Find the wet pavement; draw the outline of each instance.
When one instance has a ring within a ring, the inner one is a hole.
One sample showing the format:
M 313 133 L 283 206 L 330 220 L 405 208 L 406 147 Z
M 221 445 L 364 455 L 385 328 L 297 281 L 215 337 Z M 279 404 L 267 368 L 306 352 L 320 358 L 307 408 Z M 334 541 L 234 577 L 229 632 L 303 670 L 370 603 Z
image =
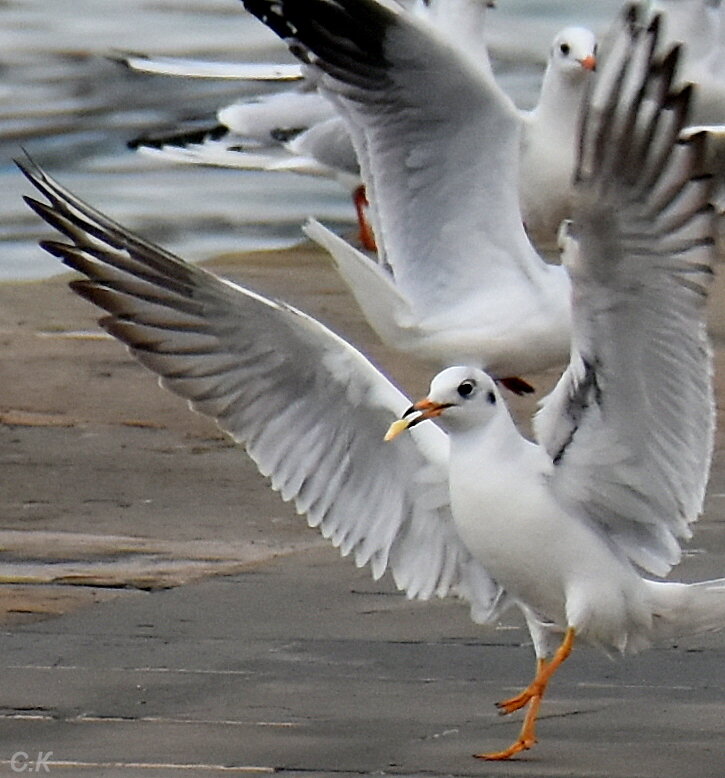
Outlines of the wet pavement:
M 96 337 L 93 309 L 53 281 L 0 285 L 0 339 L 6 356 L 0 369 L 0 453 L 4 476 L 0 538 L 0 777 L 26 773 L 129 778 L 281 773 L 290 776 L 597 776 L 643 778 L 721 778 L 725 773 L 725 634 L 698 637 L 617 662 L 582 646 L 558 673 L 543 707 L 537 748 L 512 763 L 488 764 L 472 759 L 472 752 L 503 747 L 518 733 L 518 718 L 499 718 L 492 703 L 527 684 L 534 667 L 527 634 L 514 616 L 498 629 L 474 626 L 464 605 L 451 600 L 413 604 L 330 548 L 269 489 L 250 461 L 209 423 L 165 391 L 112 340 Z M 316 251 L 232 257 L 215 267 L 321 317 L 359 345 L 415 396 L 425 391 L 431 372 L 388 353 L 375 341 L 324 260 Z M 678 575 L 687 580 L 725 575 L 725 462 L 719 435 L 707 511 Z M 722 322 L 713 315 L 717 363 L 722 363 Z M 531 401 L 515 402 L 522 418 L 531 411 Z M 554 380 L 551 374 L 535 381 L 542 390 Z

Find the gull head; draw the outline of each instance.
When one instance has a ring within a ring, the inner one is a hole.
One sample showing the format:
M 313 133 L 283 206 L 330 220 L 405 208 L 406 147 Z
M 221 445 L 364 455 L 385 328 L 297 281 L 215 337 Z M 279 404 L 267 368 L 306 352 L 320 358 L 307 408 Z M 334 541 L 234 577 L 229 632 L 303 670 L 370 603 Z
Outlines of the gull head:
M 549 67 L 562 74 L 574 78 L 579 78 L 589 72 L 595 70 L 597 61 L 597 41 L 594 33 L 584 27 L 567 27 L 558 33 L 554 39 L 549 58 Z
M 493 379 L 480 369 L 463 366 L 448 367 L 435 376 L 431 384 L 428 396 L 412 405 L 404 413 L 401 418 L 392 424 L 385 436 L 385 440 L 391 440 L 404 431 L 428 419 L 439 418 L 441 426 L 448 431 L 460 430 L 483 426 L 498 413 L 503 402 Z

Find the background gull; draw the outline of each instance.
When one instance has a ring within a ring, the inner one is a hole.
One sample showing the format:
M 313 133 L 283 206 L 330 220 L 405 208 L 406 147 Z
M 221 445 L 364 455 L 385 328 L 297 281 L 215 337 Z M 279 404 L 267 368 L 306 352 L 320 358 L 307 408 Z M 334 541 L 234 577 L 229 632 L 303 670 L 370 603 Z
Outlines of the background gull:
M 143 153 L 167 160 L 243 169 L 259 169 L 329 176 L 353 191 L 363 248 L 375 251 L 375 244 L 365 222 L 358 160 L 345 123 L 334 119 L 336 109 L 317 94 L 315 77 L 309 76 L 292 90 L 240 101 L 218 110 L 218 123 L 200 143 L 196 130 L 188 138 L 183 132 L 138 138 L 134 143 Z M 519 112 L 522 127 L 519 187 L 524 221 L 531 235 L 550 244 L 562 219 L 571 214 L 571 184 L 579 108 L 587 74 L 596 64 L 596 37 L 586 28 L 570 26 L 557 33 L 550 47 L 538 101 L 533 109 Z M 482 67 L 489 69 L 484 20 L 486 5 L 478 0 L 435 0 L 429 4 L 415 3 L 410 12 L 467 54 Z M 184 60 L 131 55 L 122 59 L 132 69 L 153 73 L 184 75 Z M 188 62 L 188 76 L 207 77 L 207 73 L 245 73 L 243 65 L 209 63 L 209 69 L 194 60 Z M 274 73 L 272 65 L 250 71 L 255 75 Z M 290 80 L 290 71 L 282 70 L 284 80 Z
M 676 56 L 651 64 L 656 25 L 646 33 L 630 22 L 608 70 L 601 75 L 587 120 L 577 186 L 580 195 L 576 226 L 569 234 L 567 261 L 574 276 L 576 336 L 572 363 L 538 419 L 539 446 L 525 442 L 515 431 L 494 382 L 476 368 L 451 368 L 433 381 L 430 400 L 407 420 L 441 414 L 451 434 L 431 424 L 419 424 L 392 445 L 382 446 L 380 436 L 392 415 L 402 415 L 408 402 L 359 352 L 308 316 L 194 267 L 136 236 L 83 203 L 30 162 L 25 173 L 49 203 L 28 202 L 71 242 L 43 246 L 86 277 L 70 286 L 107 312 L 100 322 L 171 389 L 241 442 L 275 489 L 359 565 L 370 563 L 376 577 L 389 567 L 399 587 L 420 599 L 455 591 L 470 600 L 474 620 L 489 621 L 514 602 L 524 611 L 534 639 L 541 672 L 533 685 L 503 705 L 505 711 L 530 705 L 521 738 L 509 749 L 486 756 L 501 759 L 531 745 L 536 715 L 548 677 L 567 656 L 575 635 L 612 650 L 633 651 L 669 635 L 720 627 L 725 623 L 725 582 L 684 585 L 648 581 L 638 569 L 664 574 L 679 558 L 679 543 L 701 508 L 713 440 L 710 359 L 702 317 L 713 257 L 713 223 L 707 203 L 707 182 L 696 175 L 702 138 L 676 142 L 691 91 L 669 92 Z M 567 638 L 547 661 L 562 631 Z
M 305 62 L 321 70 L 320 88 L 345 116 L 360 163 L 379 253 L 378 264 L 314 221 L 306 232 L 327 249 L 371 325 L 387 344 L 439 367 L 460 362 L 478 364 L 516 391 L 531 390 L 518 376 L 566 362 L 569 351 L 569 281 L 562 268 L 544 263 L 530 243 L 523 226 L 518 191 L 522 114 L 494 81 L 485 48 L 473 45 L 471 32 L 482 28 L 480 3 L 461 2 L 445 30 L 404 11 L 371 0 L 313 1 L 302 9 L 297 4 L 249 0 L 246 7 L 280 35 Z M 553 55 L 558 64 L 550 73 L 574 70 L 587 73 L 577 59 L 593 64 L 594 37 L 588 32 L 584 49 L 560 39 Z M 546 110 L 531 121 L 548 120 Z M 544 150 L 531 146 L 535 156 Z

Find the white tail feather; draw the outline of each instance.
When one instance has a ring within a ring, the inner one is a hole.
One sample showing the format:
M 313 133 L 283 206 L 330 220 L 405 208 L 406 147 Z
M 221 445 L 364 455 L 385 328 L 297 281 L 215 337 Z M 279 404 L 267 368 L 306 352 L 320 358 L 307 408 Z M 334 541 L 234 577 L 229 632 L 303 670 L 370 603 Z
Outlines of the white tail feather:
M 725 579 L 717 579 L 692 584 L 648 581 L 648 586 L 653 603 L 653 639 L 661 640 L 725 628 Z

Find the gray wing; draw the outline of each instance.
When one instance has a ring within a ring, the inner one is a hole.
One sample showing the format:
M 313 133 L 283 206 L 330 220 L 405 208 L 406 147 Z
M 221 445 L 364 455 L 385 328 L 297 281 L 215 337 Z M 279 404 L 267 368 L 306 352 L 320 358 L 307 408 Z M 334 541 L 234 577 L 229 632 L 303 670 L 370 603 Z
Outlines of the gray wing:
M 674 50 L 662 61 L 654 57 L 659 23 L 642 30 L 631 11 L 598 79 L 583 124 L 576 188 L 577 209 L 566 240 L 565 260 L 573 280 L 573 353 L 570 365 L 537 416 L 537 435 L 553 460 L 552 488 L 565 507 L 597 523 L 631 560 L 651 573 L 664 574 L 680 559 L 679 540 L 690 535 L 688 526 L 701 512 L 713 444 L 714 414 L 711 356 L 704 321 L 708 285 L 713 274 L 715 223 L 709 199 L 710 181 L 698 173 L 703 155 L 703 136 L 677 141 L 685 122 L 692 89 L 672 90 L 679 51 Z
M 389 568 L 398 584 L 410 597 L 427 598 L 456 591 L 471 600 L 474 615 L 489 618 L 501 601 L 502 592 L 471 557 L 456 534 L 447 498 L 448 446 L 445 434 L 434 426 L 398 446 L 382 442 L 385 430 L 405 409 L 409 401 L 354 348 L 313 319 L 284 304 L 267 299 L 188 263 L 141 239 L 79 200 L 30 162 L 20 167 L 50 204 L 26 198 L 33 209 L 71 243 L 45 242 L 43 247 L 86 277 L 71 283 L 72 290 L 109 313 L 99 321 L 108 332 L 126 344 L 138 360 L 160 376 L 161 385 L 189 400 L 192 408 L 211 417 L 245 449 L 284 500 L 291 501 L 344 555 L 353 554 L 358 567 L 369 563 L 376 578 Z
M 346 124 L 340 116 L 336 115 L 328 119 L 314 124 L 291 140 L 286 144 L 286 148 L 293 154 L 309 157 L 334 171 L 340 171 L 359 181 L 360 170 L 358 160 Z
M 475 291 L 490 290 L 502 299 L 509 289 L 535 288 L 545 268 L 524 234 L 518 198 L 519 113 L 492 78 L 483 38 L 475 61 L 470 46 L 463 50 L 425 21 L 374 0 L 245 0 L 245 7 L 286 40 L 294 52 L 326 73 L 319 84 L 335 100 L 349 124 L 372 209 L 377 242 L 395 275 L 396 283 L 419 315 L 452 310 Z

